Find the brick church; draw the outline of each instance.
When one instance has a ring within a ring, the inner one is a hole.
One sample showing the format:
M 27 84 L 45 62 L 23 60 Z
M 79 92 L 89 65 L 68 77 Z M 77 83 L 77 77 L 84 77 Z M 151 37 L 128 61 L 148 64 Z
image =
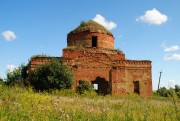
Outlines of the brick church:
M 101 25 L 91 20 L 87 22 L 82 22 L 77 28 L 70 32 L 67 36 L 67 47 L 63 49 L 62 57 L 64 62 L 69 65 L 74 75 L 74 81 L 73 88 L 75 89 L 79 84 L 81 80 L 85 80 L 92 84 L 97 93 L 105 95 L 107 94 L 118 95 L 123 96 L 121 95 L 136 93 L 144 97 L 152 95 L 152 80 L 151 65 L 151 61 L 147 60 L 127 60 L 124 53 L 120 50 L 114 49 L 114 38 L 111 32 L 106 29 Z M 30 71 L 34 69 L 37 64 L 46 63 L 51 57 L 47 58 L 41 57 L 37 57 L 30 60 Z

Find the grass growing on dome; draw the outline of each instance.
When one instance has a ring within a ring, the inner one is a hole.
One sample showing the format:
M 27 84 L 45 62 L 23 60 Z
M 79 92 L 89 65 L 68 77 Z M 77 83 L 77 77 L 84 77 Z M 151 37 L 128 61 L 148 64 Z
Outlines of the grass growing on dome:
M 69 34 L 75 33 L 86 32 L 84 31 L 96 32 L 108 34 L 112 35 L 112 33 L 103 26 L 96 22 L 92 20 L 86 22 L 82 21 L 80 25 L 81 26 L 79 26 L 75 29 L 70 32 Z

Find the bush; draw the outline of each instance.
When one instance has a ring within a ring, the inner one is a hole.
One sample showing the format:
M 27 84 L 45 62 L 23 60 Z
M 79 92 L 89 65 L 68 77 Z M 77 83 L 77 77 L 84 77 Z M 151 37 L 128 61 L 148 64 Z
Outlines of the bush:
M 177 95 L 180 99 L 180 85 L 175 85 L 175 90 L 177 94 Z
M 94 91 L 93 87 L 89 82 L 82 80 L 81 81 L 80 79 L 79 84 L 77 87 L 77 92 L 80 94 L 84 94 L 86 90 L 87 91 L 90 91 L 88 92 Z
M 73 83 L 73 77 L 72 73 L 68 67 L 67 65 L 63 64 L 63 62 L 58 59 L 52 59 L 52 61 L 48 63 L 40 65 L 38 65 L 35 69 L 35 70 L 30 73 L 30 77 L 29 79 L 30 83 L 35 89 L 36 90 L 42 91 L 46 90 L 55 89 L 70 89 Z
M 156 95 L 160 96 L 165 97 L 173 96 L 174 94 L 178 96 L 179 98 L 180 96 L 180 92 L 179 88 L 180 90 L 179 86 L 175 85 L 175 89 L 171 88 L 169 89 L 165 89 L 167 88 L 163 87 L 158 90 L 157 89 L 157 94 Z M 156 93 L 152 94 L 154 95 Z
M 178 92 L 176 92 L 178 97 L 180 98 L 180 91 Z
M 175 91 L 178 92 L 180 91 L 180 85 L 175 85 Z
M 163 87 L 158 90 L 157 91 L 158 94 L 163 97 L 168 97 L 168 93 L 169 91 L 164 87 Z

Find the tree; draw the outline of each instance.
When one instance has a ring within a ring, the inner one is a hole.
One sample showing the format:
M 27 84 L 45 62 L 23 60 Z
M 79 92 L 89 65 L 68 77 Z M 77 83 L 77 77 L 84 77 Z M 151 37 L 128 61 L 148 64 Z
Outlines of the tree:
M 4 79 L 0 78 L 0 82 L 4 81 L 2 80 Z
M 63 64 L 63 62 L 58 59 L 52 59 L 52 61 L 48 63 L 40 65 L 38 65 L 35 69 L 35 70 L 30 73 L 30 76 L 29 80 L 31 85 L 37 90 L 44 91 L 44 90 L 57 89 L 70 89 L 73 83 L 73 75 L 71 71 L 70 70 L 67 65 Z
M 7 78 L 5 84 L 8 85 L 14 85 L 19 79 L 20 81 L 20 69 L 19 68 L 15 68 L 11 73 L 11 71 L 7 71 Z
M 7 74 L 7 78 L 5 84 L 8 85 L 16 85 L 23 86 L 28 85 L 26 83 L 28 82 L 25 81 L 27 77 L 27 72 L 28 66 L 23 64 L 21 64 L 17 69 L 16 67 L 13 71 L 9 71 L 8 69 Z
M 166 97 L 168 97 L 168 95 L 169 91 L 164 87 L 160 88 L 158 91 L 157 89 L 157 93 L 161 96 Z
M 0 78 L 0 85 L 5 83 L 3 81 L 3 80 L 4 79 Z
M 178 92 L 180 91 L 180 85 L 175 85 L 175 91 Z
M 180 85 L 175 85 L 175 90 L 177 94 L 177 95 L 180 99 Z

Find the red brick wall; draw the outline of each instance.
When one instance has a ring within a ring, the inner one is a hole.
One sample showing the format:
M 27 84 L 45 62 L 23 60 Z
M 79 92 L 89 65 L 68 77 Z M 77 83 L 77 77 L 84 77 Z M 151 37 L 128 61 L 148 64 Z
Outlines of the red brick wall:
M 48 57 L 37 57 L 32 59 L 31 58 L 29 65 L 29 71 L 30 71 L 34 70 L 37 65 L 43 64 L 48 62 L 52 59 Z
M 74 89 L 78 86 L 79 80 L 94 81 L 97 77 L 104 78 L 105 82 L 106 80 L 110 86 L 109 90 L 111 91 L 111 94 L 120 95 L 124 95 L 128 93 L 134 93 L 134 81 L 139 81 L 139 86 L 140 86 L 139 90 L 141 96 L 151 96 L 152 94 L 152 87 L 151 66 L 151 62 L 149 61 L 141 61 L 129 60 L 125 60 L 125 55 L 122 53 L 114 50 L 114 51 L 98 49 L 86 49 L 78 50 L 64 49 L 63 52 L 63 57 L 66 63 L 71 66 L 72 69 L 74 73 L 75 84 L 74 85 Z
M 74 61 L 76 61 L 81 62 L 83 59 L 83 63 L 88 62 L 86 61 L 91 60 L 93 65 L 93 59 L 96 63 L 96 59 L 98 61 L 101 61 L 103 63 L 109 63 L 111 65 L 113 61 L 124 60 L 125 60 L 125 55 L 122 51 L 116 50 L 111 50 L 103 49 L 93 48 L 77 49 L 71 49 L 67 48 L 63 50 L 63 58 L 70 59 Z
M 36 58 L 32 58 L 29 63 L 29 69 L 28 70 L 29 72 L 34 70 L 35 69 L 37 65 L 44 64 L 51 61 L 53 58 L 59 58 L 60 60 L 60 57 L 34 57 Z
M 135 81 L 139 81 L 139 87 L 140 95 L 143 96 L 151 96 L 152 94 L 152 86 L 151 71 L 150 69 L 146 69 L 139 68 L 135 69 L 132 69 L 134 70 L 128 69 L 124 70 L 126 71 L 125 73 L 126 81 L 128 85 L 127 84 L 127 88 L 129 92 L 133 92 L 134 90 L 133 91 L 134 87 L 133 82 Z
M 94 32 L 95 33 L 91 32 L 83 32 L 81 33 L 75 33 L 68 35 L 67 42 L 67 46 L 71 46 L 86 47 L 92 47 L 92 38 L 93 36 L 97 36 L 98 40 L 97 41 L 97 47 L 100 48 L 114 49 L 114 37 L 112 35 Z
M 151 96 L 152 94 L 152 81 L 151 66 L 151 62 L 149 61 L 144 61 L 126 60 L 124 61 L 119 61 L 117 66 L 116 69 L 112 69 L 111 72 L 111 80 L 112 90 L 112 94 L 121 95 L 123 95 L 129 93 L 134 93 L 134 82 L 137 81 L 139 82 L 139 90 L 140 96 L 146 97 L 147 96 Z
M 105 85 L 101 86 L 101 91 L 106 91 L 105 93 L 109 92 L 110 93 L 114 95 L 124 95 L 128 93 L 134 93 L 134 82 L 137 81 L 139 82 L 139 94 L 144 97 L 147 96 L 151 96 L 152 94 L 152 82 L 151 65 L 151 61 L 146 61 L 126 60 L 125 58 L 125 54 L 123 54 L 123 52 L 115 50 L 110 50 L 94 48 L 88 48 L 84 49 L 64 49 L 63 52 L 63 58 L 64 62 L 68 64 L 71 68 L 74 74 L 74 78 L 75 82 L 74 81 L 73 90 L 74 88 L 75 90 L 78 85 L 80 80 L 85 80 L 91 82 L 96 81 L 94 80 L 103 81 L 98 84 L 102 83 Z M 37 65 L 46 63 L 50 61 L 54 57 L 39 57 L 31 59 L 29 66 L 29 71 L 32 71 Z M 106 82 L 108 84 L 108 88 L 106 84 Z

